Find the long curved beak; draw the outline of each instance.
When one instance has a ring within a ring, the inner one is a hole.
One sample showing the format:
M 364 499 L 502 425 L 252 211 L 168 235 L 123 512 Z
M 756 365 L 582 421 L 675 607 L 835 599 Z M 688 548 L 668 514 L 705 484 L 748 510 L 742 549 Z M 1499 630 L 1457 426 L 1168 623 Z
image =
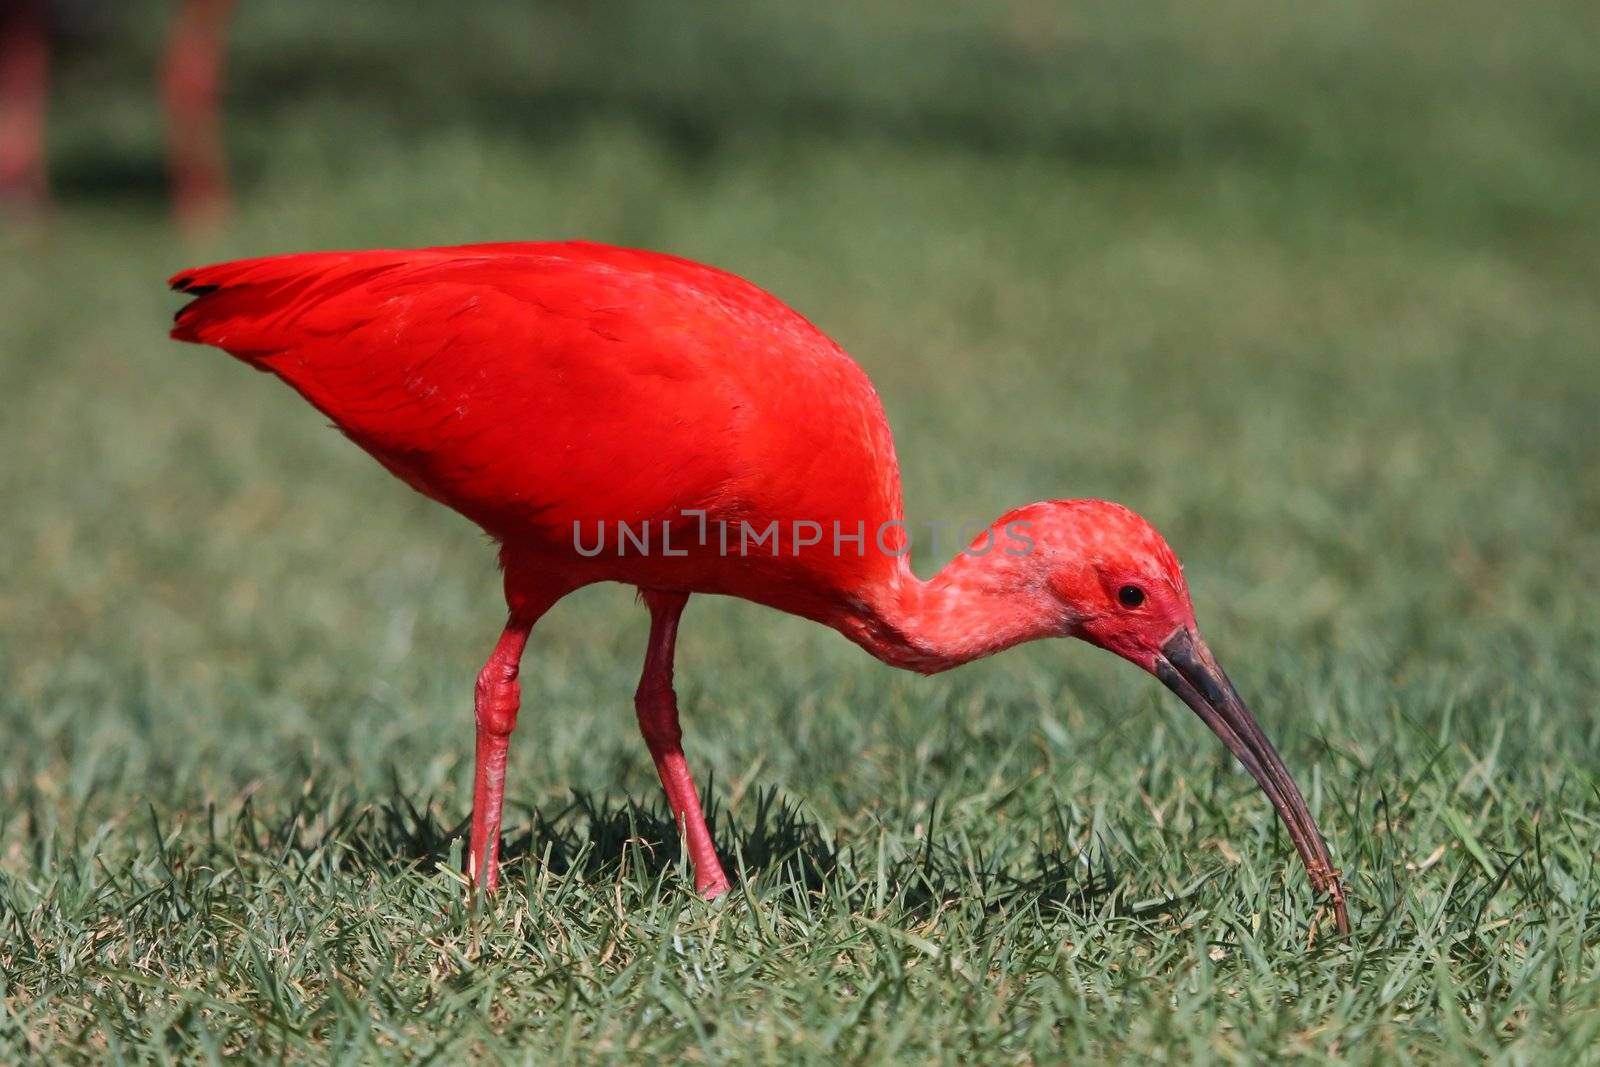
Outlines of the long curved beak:
M 1327 898 L 1334 911 L 1338 931 L 1343 936 L 1349 934 L 1349 922 L 1338 869 L 1334 867 L 1326 845 L 1302 795 L 1268 738 L 1198 634 L 1186 628 L 1178 630 L 1162 647 L 1153 672 L 1202 719 L 1251 774 L 1268 797 L 1288 831 L 1318 896 Z

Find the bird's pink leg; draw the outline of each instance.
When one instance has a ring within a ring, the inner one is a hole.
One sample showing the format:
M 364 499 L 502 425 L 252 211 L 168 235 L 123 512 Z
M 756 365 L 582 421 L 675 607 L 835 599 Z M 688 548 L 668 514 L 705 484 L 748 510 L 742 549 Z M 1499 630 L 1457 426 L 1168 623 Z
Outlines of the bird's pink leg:
M 670 808 L 684 838 L 694 868 L 696 890 L 709 900 L 731 888 L 717 855 L 694 782 L 683 753 L 676 696 L 672 686 L 674 653 L 678 622 L 688 594 L 647 591 L 642 594 L 652 615 L 648 652 L 635 700 L 639 723 L 666 792 Z
M 44 127 L 48 86 L 49 54 L 42 0 L 9 0 L 0 7 L 0 198 L 25 211 L 42 207 L 48 195 L 44 147 Z
M 519 664 L 534 619 L 512 616 L 478 678 L 476 689 L 476 753 L 474 798 L 468 872 L 474 883 L 488 893 L 495 891 L 507 756 L 510 736 L 515 726 L 520 703 Z
M 220 101 L 226 48 L 226 28 L 234 0 L 182 0 L 168 41 L 162 79 L 166 107 L 173 206 L 180 225 L 190 234 L 203 236 L 216 227 L 226 213 L 229 193 L 225 150 L 222 142 Z

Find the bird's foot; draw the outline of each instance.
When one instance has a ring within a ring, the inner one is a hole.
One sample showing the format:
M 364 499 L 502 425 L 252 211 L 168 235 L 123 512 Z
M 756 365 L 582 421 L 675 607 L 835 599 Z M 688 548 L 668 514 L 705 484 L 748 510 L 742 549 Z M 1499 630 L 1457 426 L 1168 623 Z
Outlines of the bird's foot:
M 705 900 L 714 900 L 729 892 L 731 888 L 731 884 L 724 874 L 719 873 L 715 876 L 705 879 L 696 879 L 696 892 Z

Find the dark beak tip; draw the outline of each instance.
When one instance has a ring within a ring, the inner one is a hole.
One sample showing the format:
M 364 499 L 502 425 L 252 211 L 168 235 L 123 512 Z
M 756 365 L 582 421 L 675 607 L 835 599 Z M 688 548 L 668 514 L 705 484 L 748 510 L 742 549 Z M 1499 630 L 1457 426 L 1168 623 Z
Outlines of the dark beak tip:
M 1260 726 L 1197 634 L 1187 627 L 1176 631 L 1163 645 L 1152 672 L 1194 710 L 1258 782 L 1290 834 L 1320 903 L 1312 934 L 1330 906 L 1341 938 L 1349 935 L 1350 925 L 1339 871 L 1334 867 L 1324 840 L 1297 786 Z

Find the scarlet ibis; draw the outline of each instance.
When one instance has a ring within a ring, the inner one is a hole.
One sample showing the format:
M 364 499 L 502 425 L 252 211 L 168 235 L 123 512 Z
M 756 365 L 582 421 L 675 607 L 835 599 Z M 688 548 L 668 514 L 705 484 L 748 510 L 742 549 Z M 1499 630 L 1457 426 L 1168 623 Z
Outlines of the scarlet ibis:
M 220 134 L 220 100 L 227 22 L 234 0 L 180 0 L 171 27 L 162 68 L 162 89 L 166 109 L 168 149 L 173 208 L 182 229 L 198 234 L 213 228 L 226 213 L 228 202 L 227 164 Z M 0 198 L 30 214 L 44 209 L 49 197 L 45 149 L 46 107 L 50 74 L 49 13 L 47 0 L 6 0 L 0 7 Z
M 1270 742 L 1199 635 L 1181 565 L 1156 529 L 1126 507 L 1100 500 L 1046 500 L 1009 511 L 928 581 L 911 571 L 899 474 L 889 425 L 871 381 L 841 348 L 799 314 L 755 285 L 712 267 L 659 253 L 572 241 L 301 254 L 236 261 L 180 272 L 169 283 L 193 299 L 177 313 L 172 337 L 215 346 L 288 383 L 397 477 L 476 522 L 499 543 L 509 619 L 476 684 L 476 768 L 469 873 L 487 891 L 494 891 L 508 743 L 519 712 L 519 665 L 532 626 L 566 593 L 607 580 L 637 586 L 652 622 L 634 707 L 694 867 L 696 889 L 709 898 L 729 889 L 685 758 L 672 679 L 678 620 L 691 593 L 737 596 L 830 626 L 888 665 L 933 674 L 1038 638 L 1075 637 L 1111 651 L 1157 676 L 1211 728 L 1265 791 L 1341 932 L 1349 931 L 1340 877 L 1301 793 Z

